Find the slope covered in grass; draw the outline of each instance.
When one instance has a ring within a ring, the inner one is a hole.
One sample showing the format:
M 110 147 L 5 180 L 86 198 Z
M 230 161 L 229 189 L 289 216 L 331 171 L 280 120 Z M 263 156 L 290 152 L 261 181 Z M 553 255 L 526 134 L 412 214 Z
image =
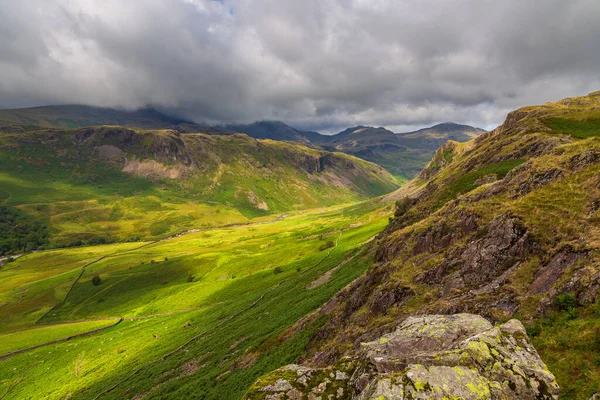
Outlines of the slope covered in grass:
M 153 243 L 131 243 L 58 250 L 27 255 L 7 264 L 0 275 L 9 277 L 0 287 L 2 322 L 0 332 L 42 332 L 49 338 L 67 334 L 68 322 L 124 318 L 119 325 L 103 332 L 40 348 L 0 361 L 0 396 L 8 392 L 7 399 L 34 398 L 120 398 L 146 394 L 150 397 L 239 399 L 257 376 L 293 360 L 303 353 L 312 330 L 324 323 L 320 320 L 305 326 L 302 333 L 295 335 L 294 323 L 320 306 L 345 285 L 363 273 L 370 266 L 371 258 L 365 250 L 369 242 L 385 225 L 391 209 L 384 202 L 370 201 L 365 203 L 292 213 L 277 221 L 225 228 L 215 228 Z M 16 341 L 3 345 L 4 352 L 21 347 L 23 343 Z M 101 283 L 97 286 L 92 283 L 93 276 L 100 276 Z M 333 246 L 322 246 L 331 240 Z
M 400 183 L 380 167 L 354 157 L 312 149 L 296 144 L 252 139 L 244 135 L 214 136 L 199 134 L 182 135 L 173 131 L 148 131 L 114 127 L 101 127 L 73 130 L 9 131 L 0 132 L 0 202 L 49 227 L 50 247 L 163 237 L 189 229 L 203 229 L 213 226 L 246 223 L 253 219 L 287 211 L 339 204 L 362 200 L 394 190 Z

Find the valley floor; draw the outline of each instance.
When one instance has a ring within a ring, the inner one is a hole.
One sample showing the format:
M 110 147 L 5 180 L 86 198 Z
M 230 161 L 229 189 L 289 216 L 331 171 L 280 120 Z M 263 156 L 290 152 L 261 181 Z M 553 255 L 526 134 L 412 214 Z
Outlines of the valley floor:
M 160 241 L 123 243 L 48 251 L 29 254 L 7 263 L 0 270 L 0 398 L 4 399 L 179 398 L 204 398 L 239 399 L 257 377 L 294 360 L 304 352 L 310 333 L 322 323 L 318 321 L 294 334 L 294 323 L 320 306 L 344 286 L 364 272 L 373 263 L 363 246 L 387 225 L 392 206 L 377 200 L 362 203 L 291 213 L 285 217 L 248 225 L 205 229 Z M 48 343 L 102 328 L 107 329 L 56 343 Z M 1 357 L 14 351 L 20 351 L 12 356 Z

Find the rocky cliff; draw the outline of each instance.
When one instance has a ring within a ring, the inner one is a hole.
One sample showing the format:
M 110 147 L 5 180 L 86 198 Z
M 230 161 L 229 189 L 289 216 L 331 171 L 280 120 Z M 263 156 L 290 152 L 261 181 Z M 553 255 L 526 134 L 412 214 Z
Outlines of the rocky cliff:
M 416 314 L 476 313 L 491 321 L 501 322 L 517 316 L 530 327 L 558 374 L 559 381 L 571 398 L 588 398 L 596 389 L 600 371 L 591 353 L 600 343 L 597 319 L 600 309 L 600 229 L 600 91 L 586 96 L 519 110 L 509 114 L 504 124 L 464 145 L 450 144 L 442 147 L 426 169 L 404 189 L 389 197 L 398 199 L 394 218 L 373 244 L 376 265 L 325 305 L 317 315 L 327 315 L 327 322 L 313 337 L 306 360 L 309 364 L 323 368 L 357 352 L 363 342 L 371 342 L 394 330 L 399 321 Z

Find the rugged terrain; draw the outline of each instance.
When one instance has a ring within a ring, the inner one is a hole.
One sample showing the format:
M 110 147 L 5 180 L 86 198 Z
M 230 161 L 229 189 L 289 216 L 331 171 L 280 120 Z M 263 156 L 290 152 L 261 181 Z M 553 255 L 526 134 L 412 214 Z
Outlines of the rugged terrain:
M 465 142 L 481 134 L 483 130 L 466 125 L 451 123 L 440 124 L 414 132 L 402 133 L 394 133 L 382 127 L 358 126 L 349 128 L 334 135 L 323 135 L 316 132 L 300 131 L 280 122 L 274 121 L 262 121 L 247 125 L 236 125 L 226 126 L 225 129 L 237 132 L 243 132 L 253 137 L 302 142 L 310 146 L 315 146 L 331 151 L 343 152 L 375 163 L 382 166 L 400 179 L 410 179 L 417 175 L 429 161 L 437 148 L 449 140 Z
M 451 314 L 468 312 L 482 315 L 492 321 L 501 322 L 517 317 L 525 323 L 542 358 L 557 377 L 563 398 L 587 399 L 600 388 L 600 299 L 599 216 L 600 198 L 600 91 L 586 96 L 518 110 L 509 114 L 502 126 L 465 144 L 450 142 L 442 147 L 428 166 L 417 178 L 390 197 L 398 199 L 394 218 L 378 237 L 374 246 L 376 265 L 327 303 L 314 318 L 327 317 L 327 323 L 314 335 L 306 362 L 316 368 L 334 364 L 344 356 L 354 356 L 362 343 L 375 340 L 394 330 L 400 321 L 413 314 Z
M 308 393 L 308 398 L 355 399 L 386 399 L 393 400 L 416 399 L 442 399 L 455 398 L 468 400 L 487 399 L 512 399 L 516 400 L 557 399 L 559 390 L 554 377 L 548 370 L 529 341 L 523 325 L 517 320 L 511 320 L 504 324 L 494 327 L 485 319 L 479 316 L 467 314 L 409 317 L 393 332 L 371 342 L 361 343 L 360 355 L 342 358 L 334 365 L 319 369 L 290 365 L 282 368 L 258 380 L 246 395 L 244 399 L 301 399 L 304 393 Z
M 4 206 L 33 217 L 49 226 L 50 242 L 61 247 L 79 242 L 129 240 L 164 237 L 187 229 L 247 222 L 253 218 L 287 211 L 354 202 L 393 191 L 399 186 L 397 180 L 381 167 L 348 155 L 309 148 L 304 145 L 249 138 L 245 135 L 226 135 L 182 134 L 172 130 L 147 130 L 110 126 L 73 129 L 44 129 L 27 132 L 17 129 L 4 129 L 0 134 L 0 201 Z
M 431 398 L 442 393 L 460 398 L 557 398 L 588 400 L 600 387 L 600 229 L 600 96 L 600 92 L 511 112 L 501 126 L 466 143 L 446 142 L 414 180 L 388 194 L 397 183 L 385 170 L 354 157 L 281 141 L 259 140 L 243 135 L 220 136 L 110 127 L 70 129 L 6 128 L 0 138 L 4 221 L 22 243 L 46 238 L 56 244 L 109 231 L 117 243 L 34 252 L 0 262 L 0 395 L 7 399 L 58 398 L 205 398 L 210 399 L 297 398 Z M 380 198 L 358 201 L 381 193 Z
M 412 132 L 396 134 L 384 128 L 359 126 L 347 129 L 334 135 L 324 135 L 317 132 L 299 130 L 279 121 L 259 121 L 249 124 L 233 124 L 221 126 L 194 123 L 185 119 L 166 115 L 152 108 L 148 108 L 132 111 L 76 105 L 63 105 L 7 110 L 0 110 L 0 128 L 25 131 L 43 128 L 76 128 L 105 125 L 116 125 L 126 127 L 161 130 L 167 129 L 183 133 L 201 133 L 213 135 L 231 135 L 235 133 L 244 133 L 253 138 L 303 143 L 308 146 L 334 152 L 343 152 L 375 163 L 385 168 L 400 180 L 410 179 L 420 172 L 431 158 L 436 149 L 448 140 L 464 142 L 484 132 L 478 128 L 452 123 L 444 123 Z

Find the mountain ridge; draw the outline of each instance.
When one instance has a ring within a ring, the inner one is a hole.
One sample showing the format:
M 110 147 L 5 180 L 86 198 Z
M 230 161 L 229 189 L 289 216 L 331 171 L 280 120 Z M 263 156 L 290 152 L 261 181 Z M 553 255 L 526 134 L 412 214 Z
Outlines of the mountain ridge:
M 198 224 L 215 223 L 223 224 L 245 222 L 253 218 L 287 211 L 327 206 L 361 200 L 391 192 L 399 186 L 399 182 L 380 166 L 350 155 L 312 148 L 299 144 L 252 138 L 243 134 L 221 135 L 183 134 L 175 130 L 147 130 L 113 126 L 65 129 L 45 129 L 26 132 L 0 132 L 0 200 L 7 206 L 18 207 L 22 212 L 49 223 L 55 244 L 63 246 L 79 241 L 82 237 L 87 241 L 110 237 L 114 240 L 125 240 L 132 236 L 154 238 L 175 233 L 183 227 L 191 228 Z M 162 223 L 144 222 L 142 210 L 162 218 Z M 137 232 L 133 233 L 128 220 L 137 221 Z M 189 217 L 177 216 L 175 210 L 186 211 Z M 31 193 L 30 187 L 37 187 L 39 191 Z M 133 206 L 135 211 L 124 212 Z M 86 216 L 85 210 L 94 210 Z
M 600 199 L 600 93 L 594 92 L 589 95 L 519 109 L 508 114 L 502 125 L 466 143 L 447 142 L 420 175 L 393 195 L 397 200 L 394 218 L 374 242 L 375 265 L 326 304 L 314 317 L 328 320 L 313 337 L 305 360 L 309 365 L 323 367 L 357 354 L 361 343 L 372 341 L 393 330 L 398 322 L 412 315 L 475 313 L 499 323 L 516 315 L 525 324 L 534 344 L 556 377 L 565 398 L 585 398 L 599 390 L 600 369 L 587 361 L 584 355 L 596 336 L 590 332 L 598 331 L 597 311 L 600 306 L 600 233 L 597 228 Z M 573 379 L 573 368 L 587 372 L 589 379 Z M 555 345 L 557 340 L 579 344 L 567 349 Z
M 319 147 L 329 151 L 341 151 L 381 165 L 394 175 L 403 179 L 414 177 L 427 163 L 435 150 L 447 140 L 466 141 L 483 130 L 465 125 L 445 123 L 413 132 L 396 134 L 382 127 L 360 126 L 348 128 L 334 135 L 324 135 L 318 132 L 299 130 L 280 121 L 265 120 L 247 124 L 208 125 L 195 123 L 182 118 L 169 116 L 153 108 L 149 107 L 133 111 L 78 105 L 63 105 L 61 106 L 45 106 L 22 109 L 0 110 L 0 125 L 24 129 L 35 130 L 37 126 L 44 128 L 79 128 L 89 126 L 116 125 L 146 129 L 173 129 L 183 133 L 202 133 L 220 135 L 230 135 L 234 133 L 244 133 L 255 138 L 299 142 L 311 147 Z

